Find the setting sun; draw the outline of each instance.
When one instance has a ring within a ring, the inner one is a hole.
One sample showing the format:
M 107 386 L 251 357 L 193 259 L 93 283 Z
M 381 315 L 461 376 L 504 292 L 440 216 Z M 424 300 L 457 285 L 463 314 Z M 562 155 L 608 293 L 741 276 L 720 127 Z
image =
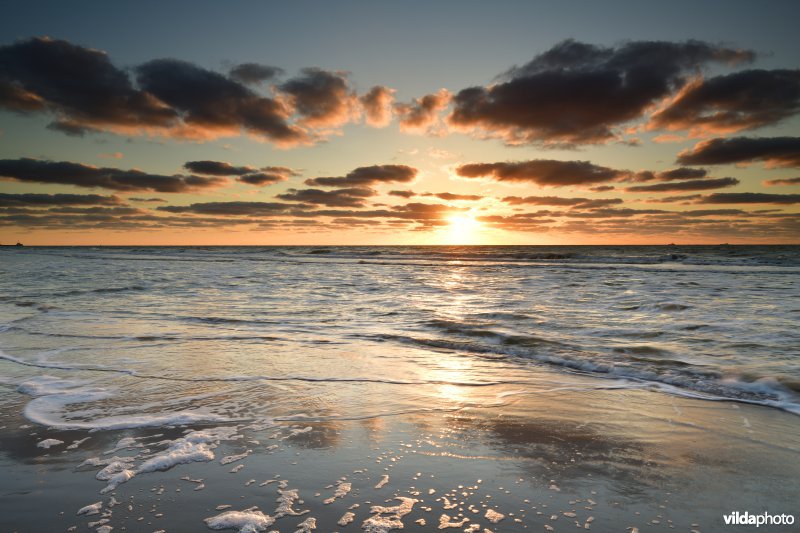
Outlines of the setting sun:
M 448 224 L 444 238 L 447 244 L 474 244 L 481 240 L 480 233 L 484 228 L 482 224 L 471 214 L 462 214 L 447 217 Z

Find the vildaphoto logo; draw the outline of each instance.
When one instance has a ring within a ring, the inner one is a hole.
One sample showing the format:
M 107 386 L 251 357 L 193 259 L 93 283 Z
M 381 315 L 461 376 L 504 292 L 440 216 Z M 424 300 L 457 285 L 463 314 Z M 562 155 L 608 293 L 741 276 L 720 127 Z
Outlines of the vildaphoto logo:
M 779 514 L 771 515 L 766 512 L 758 514 L 752 514 L 746 511 L 743 513 L 737 511 L 722 516 L 726 525 L 754 525 L 758 527 L 762 525 L 790 525 L 794 524 L 795 520 L 794 516 L 790 514 Z

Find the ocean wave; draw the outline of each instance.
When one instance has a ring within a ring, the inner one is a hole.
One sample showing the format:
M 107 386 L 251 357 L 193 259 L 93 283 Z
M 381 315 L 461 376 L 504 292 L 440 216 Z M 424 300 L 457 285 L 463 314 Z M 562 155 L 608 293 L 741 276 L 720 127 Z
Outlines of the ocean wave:
M 479 342 L 418 337 L 403 335 L 378 335 L 378 340 L 399 342 L 424 347 L 478 355 L 483 358 L 515 358 L 519 362 L 532 362 L 596 377 L 634 380 L 659 385 L 668 385 L 686 393 L 699 393 L 714 399 L 724 399 L 775 407 L 800 415 L 800 397 L 790 384 L 772 376 L 748 376 L 723 373 L 718 370 L 699 367 L 694 364 L 675 358 L 654 356 L 666 356 L 668 352 L 645 346 L 619 348 L 618 353 L 625 354 L 625 359 L 621 361 L 603 359 L 602 354 L 570 349 L 566 346 L 551 342 L 541 342 L 535 338 L 514 342 L 519 336 L 509 336 L 496 343 L 488 344 Z M 541 348 L 559 346 L 560 350 L 545 350 Z

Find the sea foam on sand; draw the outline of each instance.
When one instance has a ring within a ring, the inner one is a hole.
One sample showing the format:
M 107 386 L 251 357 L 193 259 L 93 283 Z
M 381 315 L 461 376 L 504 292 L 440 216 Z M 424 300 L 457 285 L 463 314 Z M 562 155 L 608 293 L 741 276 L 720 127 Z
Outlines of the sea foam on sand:
M 167 442 L 167 448 L 161 452 L 146 456 L 137 467 L 134 463 L 140 457 L 119 457 L 115 456 L 108 460 L 101 460 L 97 458 L 90 458 L 82 464 L 93 465 L 107 464 L 104 468 L 97 473 L 97 479 L 107 482 L 107 486 L 101 490 L 101 495 L 114 490 L 120 485 L 141 474 L 168 470 L 177 465 L 195 462 L 207 462 L 214 459 L 214 450 L 222 440 L 230 440 L 237 437 L 237 427 L 219 427 L 190 432 L 183 437 Z
M 275 522 L 275 519 L 254 508 L 250 508 L 243 511 L 228 511 L 212 517 L 203 519 L 208 527 L 215 530 L 232 529 L 237 529 L 241 533 L 251 533 L 264 531 Z

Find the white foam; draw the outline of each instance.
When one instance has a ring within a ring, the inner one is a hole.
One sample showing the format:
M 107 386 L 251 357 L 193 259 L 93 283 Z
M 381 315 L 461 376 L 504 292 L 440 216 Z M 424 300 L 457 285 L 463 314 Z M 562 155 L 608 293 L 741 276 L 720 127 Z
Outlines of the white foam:
M 335 492 L 333 496 L 324 500 L 323 503 L 327 505 L 333 503 L 337 499 L 342 498 L 350 492 L 351 488 L 351 483 L 347 483 L 339 481 Z
M 85 442 L 91 438 L 92 437 L 86 437 L 86 438 L 75 440 L 68 447 L 67 445 L 67 449 L 77 449 L 79 445 Z
M 126 482 L 136 476 L 137 472 L 133 470 L 128 470 L 126 469 L 110 477 L 107 481 L 107 486 L 101 490 L 101 494 L 105 494 L 116 489 L 118 485 Z
M 129 429 L 136 428 L 185 425 L 207 422 L 230 422 L 235 420 L 203 411 L 182 411 L 167 413 L 153 413 L 133 415 L 124 415 L 104 417 L 89 421 L 66 420 L 65 415 L 66 407 L 70 405 L 95 402 L 112 398 L 116 395 L 108 389 L 90 386 L 88 381 L 68 380 L 45 375 L 32 378 L 19 385 L 18 391 L 34 397 L 24 408 L 24 416 L 30 421 L 45 426 L 64 430 L 79 429 L 92 431 Z
M 220 465 L 224 465 L 238 461 L 245 458 L 251 454 L 253 450 L 249 449 L 244 452 L 240 454 L 236 455 L 224 456 L 220 461 Z
M 278 499 L 276 500 L 279 504 L 275 512 L 275 517 L 278 518 L 288 515 L 295 516 L 299 516 L 311 512 L 307 510 L 299 512 L 293 509 L 294 503 L 299 500 L 299 494 L 297 489 L 285 490 L 279 489 L 278 491 L 280 495 Z
M 464 517 L 459 521 L 453 520 L 450 516 L 446 514 L 441 514 L 439 521 L 438 529 L 457 528 L 463 527 L 465 523 L 469 522 L 469 518 Z
M 374 514 L 363 522 L 362 527 L 367 533 L 387 533 L 394 529 L 403 529 L 404 527 L 402 520 L 403 517 L 411 512 L 414 505 L 418 500 L 412 498 L 402 497 L 394 498 L 402 502 L 399 505 L 391 507 L 377 506 L 372 506 L 370 512 Z M 386 514 L 390 516 L 380 516 Z
M 99 514 L 103 504 L 101 500 L 97 502 L 86 506 L 82 508 L 77 511 L 76 515 L 84 515 L 91 516 L 89 515 Z
M 115 457 L 116 460 L 111 461 L 101 470 L 95 475 L 96 479 L 103 481 L 107 481 L 122 471 L 130 469 L 135 458 L 131 457 L 121 457 L 119 458 Z
M 309 533 L 316 528 L 316 518 L 310 517 L 298 524 L 299 529 L 293 533 Z
M 280 440 L 285 440 L 296 436 L 302 434 L 312 432 L 313 428 L 309 426 L 302 428 L 292 428 L 287 435 Z
M 57 439 L 46 439 L 41 441 L 37 442 L 37 447 L 41 448 L 48 449 L 52 446 L 63 444 L 65 442 Z
M 217 530 L 228 529 L 237 529 L 241 533 L 251 533 L 259 531 L 264 531 L 275 522 L 274 518 L 259 511 L 254 508 L 250 508 L 243 511 L 228 511 L 212 517 L 204 519 L 207 526 L 211 529 Z
M 163 453 L 157 455 L 149 459 L 140 465 L 137 469 L 137 473 L 144 473 L 167 470 L 179 464 L 195 462 L 206 462 L 214 459 L 214 453 L 210 446 L 209 441 L 198 440 L 190 440 L 183 438 L 176 441 Z
M 125 457 L 115 457 L 105 462 L 96 458 L 92 458 L 81 464 L 108 465 L 97 474 L 98 479 L 107 481 L 107 485 L 100 493 L 106 493 L 115 489 L 119 485 L 128 481 L 137 475 L 170 469 L 177 465 L 195 462 L 207 462 L 214 459 L 214 450 L 220 441 L 234 438 L 238 430 L 234 427 L 220 427 L 198 431 L 193 431 L 180 438 L 170 441 L 166 441 L 167 449 L 150 456 L 137 466 L 133 465 L 135 458 Z
M 349 511 L 348 511 L 339 519 L 337 523 L 341 526 L 343 527 L 354 521 L 355 517 L 355 514 Z
M 496 524 L 505 518 L 505 515 L 496 511 L 492 509 L 487 509 L 485 514 L 485 518 L 491 522 Z

